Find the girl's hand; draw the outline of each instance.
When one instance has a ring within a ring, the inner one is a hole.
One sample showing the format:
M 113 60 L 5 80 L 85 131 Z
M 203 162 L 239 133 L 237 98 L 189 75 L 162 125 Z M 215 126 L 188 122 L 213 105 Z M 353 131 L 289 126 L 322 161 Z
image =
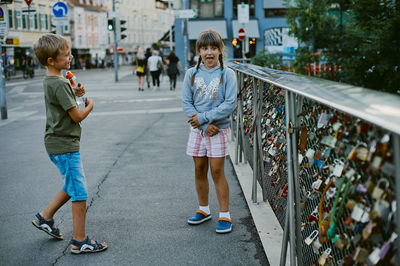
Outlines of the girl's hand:
M 83 85 L 81 84 L 83 83 L 78 83 L 77 89 L 75 90 L 75 94 L 77 97 L 81 97 L 85 94 L 85 90 Z
M 211 137 L 219 133 L 219 128 L 215 125 L 211 124 L 207 127 L 206 132 L 206 134 L 210 137 Z
M 193 114 L 189 120 L 188 119 L 188 123 L 190 123 L 193 128 L 198 128 L 200 125 L 197 118 L 197 114 Z

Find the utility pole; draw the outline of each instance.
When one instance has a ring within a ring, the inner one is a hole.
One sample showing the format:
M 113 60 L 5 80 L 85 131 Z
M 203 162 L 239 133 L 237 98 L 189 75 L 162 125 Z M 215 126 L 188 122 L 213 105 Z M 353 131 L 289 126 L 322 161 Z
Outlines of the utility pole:
M 1 102 L 0 107 L 1 105 L 1 119 L 3 120 L 8 118 L 7 112 L 6 97 L 6 93 L 5 80 L 3 68 L 4 64 L 3 63 L 3 58 L 4 57 L 0 56 L 0 79 L 1 93 L 0 98 Z M 2 37 L 0 40 L 0 51 L 2 51 Z
M 115 4 L 116 0 L 113 0 L 113 11 L 114 15 L 113 19 L 114 29 L 113 27 L 114 43 L 114 66 L 115 78 L 115 82 L 118 82 L 118 53 L 117 48 L 118 50 L 117 37 L 117 30 L 116 23 L 117 21 L 115 13 L 116 11 Z

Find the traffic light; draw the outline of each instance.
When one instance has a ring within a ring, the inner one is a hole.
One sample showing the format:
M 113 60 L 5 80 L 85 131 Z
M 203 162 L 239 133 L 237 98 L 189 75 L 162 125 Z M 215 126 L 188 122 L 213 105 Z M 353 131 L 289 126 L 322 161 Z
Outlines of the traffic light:
M 107 27 L 108 31 L 113 31 L 114 29 L 114 20 L 112 19 L 108 19 L 108 23 Z
M 118 19 L 117 22 L 117 36 L 118 40 L 121 40 L 127 37 L 127 35 L 123 34 L 122 33 L 122 32 L 127 30 L 127 27 L 123 25 L 126 24 L 127 21 L 126 20 Z
M 233 38 L 232 42 L 233 46 L 236 46 L 237 44 L 237 39 L 235 38 Z

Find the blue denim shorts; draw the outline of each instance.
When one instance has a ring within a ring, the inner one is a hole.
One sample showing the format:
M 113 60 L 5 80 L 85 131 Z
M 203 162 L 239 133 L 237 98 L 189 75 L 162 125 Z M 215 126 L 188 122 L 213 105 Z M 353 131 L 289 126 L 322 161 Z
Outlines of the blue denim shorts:
M 86 181 L 81 160 L 80 152 L 72 152 L 74 153 L 54 154 L 48 154 L 51 160 L 57 167 L 61 173 L 64 184 L 62 190 L 68 194 L 71 198 L 71 201 L 83 201 L 88 199 L 88 195 Z

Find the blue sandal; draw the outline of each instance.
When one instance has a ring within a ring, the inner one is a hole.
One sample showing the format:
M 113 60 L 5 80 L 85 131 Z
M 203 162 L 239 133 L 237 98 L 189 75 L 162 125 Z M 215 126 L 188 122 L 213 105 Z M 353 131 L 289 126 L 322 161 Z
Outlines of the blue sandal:
M 82 242 L 72 239 L 70 242 L 70 244 L 75 246 L 79 249 L 75 249 L 71 247 L 71 253 L 73 254 L 92 253 L 99 252 L 103 251 L 107 249 L 107 245 L 104 245 L 104 246 L 96 241 L 94 242 L 96 243 L 91 243 L 91 241 L 88 236 L 87 236 L 85 240 L 81 241 Z
M 47 220 L 42 217 L 38 212 L 35 216 L 37 218 L 32 221 L 32 223 L 33 225 L 40 230 L 44 231 L 45 232 L 55 238 L 58 239 L 62 240 L 63 238 L 63 236 L 61 234 L 59 229 L 54 227 L 54 220 Z

